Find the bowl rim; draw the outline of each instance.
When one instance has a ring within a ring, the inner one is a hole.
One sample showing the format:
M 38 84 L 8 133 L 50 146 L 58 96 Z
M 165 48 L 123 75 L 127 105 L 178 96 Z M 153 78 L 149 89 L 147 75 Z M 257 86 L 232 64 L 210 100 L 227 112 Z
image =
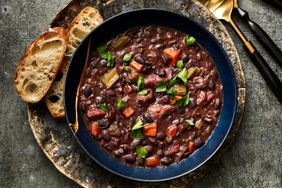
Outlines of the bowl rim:
M 199 23 L 193 19 L 189 17 L 182 14 L 162 9 L 158 8 L 143 8 L 139 9 L 136 9 L 120 13 L 111 17 L 103 22 L 88 34 L 81 42 L 73 54 L 70 62 L 68 72 L 67 70 L 66 82 L 70 76 L 69 71 L 77 51 L 81 48 L 81 46 L 85 45 L 89 39 L 98 28 L 109 23 L 113 20 L 115 20 L 122 16 L 130 14 L 147 12 L 154 11 L 166 14 L 172 14 L 182 19 L 188 20 L 194 24 L 206 33 L 208 34 L 220 49 L 220 53 L 223 53 L 228 63 L 227 65 L 231 72 L 231 78 L 234 83 L 232 86 L 234 93 L 234 100 L 230 122 L 226 133 L 217 146 L 209 156 L 205 158 L 202 162 L 193 168 L 186 172 L 178 175 L 174 175 L 170 177 L 159 179 L 148 179 L 132 177 L 127 175 L 122 174 L 113 170 L 98 160 L 91 154 L 89 152 L 82 143 L 72 128 L 70 128 L 77 141 L 82 148 L 88 155 L 88 156 L 102 167 L 115 174 L 128 179 L 144 182 L 157 182 L 166 181 L 178 178 L 194 171 L 199 168 L 212 158 L 215 154 L 221 147 L 229 133 L 229 132 L 233 125 L 236 114 L 237 106 L 237 98 L 238 94 L 237 87 L 237 83 L 234 71 L 229 58 L 225 50 L 213 34 L 204 27 Z M 64 91 L 64 109 L 66 113 L 66 119 L 69 124 L 70 122 L 70 116 L 67 105 L 70 102 L 66 100 L 66 96 L 67 84 L 65 84 Z M 223 107 L 226 105 L 222 103 L 222 105 L 218 121 L 214 129 L 204 145 L 197 150 L 192 153 L 193 156 L 199 150 L 203 148 L 212 137 L 214 132 L 220 121 Z M 132 165 L 126 165 L 131 168 L 142 169 L 133 165 Z M 182 161 L 168 166 L 173 166 L 173 165 L 177 166 Z M 155 168 L 141 168 L 148 170 Z M 222 102 L 224 102 L 225 97 L 223 94 L 223 98 Z M 189 158 L 191 155 L 186 158 L 182 160 L 183 161 Z M 164 169 L 167 167 L 156 167 Z M 224 86 L 222 92 L 224 95 Z M 113 160 L 121 162 L 116 159 Z M 111 158 L 113 157 L 106 154 Z M 221 76 L 218 70 L 219 76 Z M 82 75 L 81 71 L 80 78 Z M 219 68 L 216 66 L 217 70 Z M 173 29 L 180 30 L 175 28 Z M 205 48 L 205 50 L 209 50 Z M 159 25 L 161 24 L 154 24 Z M 149 25 L 155 25 L 151 24 Z

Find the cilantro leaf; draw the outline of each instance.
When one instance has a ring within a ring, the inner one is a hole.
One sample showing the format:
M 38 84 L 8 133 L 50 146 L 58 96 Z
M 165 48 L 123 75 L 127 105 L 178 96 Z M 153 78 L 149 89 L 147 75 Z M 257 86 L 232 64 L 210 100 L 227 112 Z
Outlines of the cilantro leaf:
M 187 83 L 187 74 L 188 72 L 186 68 L 184 68 L 175 76 L 174 77 L 174 78 L 170 80 L 169 85 L 172 86 L 179 82 L 178 79 L 178 78 L 184 82 L 185 83 Z
M 124 66 L 124 70 L 127 71 L 129 71 L 129 66 Z
M 141 129 L 136 129 L 138 130 L 133 130 L 130 135 L 132 139 L 133 138 L 137 138 L 142 139 L 145 137 Z
M 185 40 L 185 44 L 188 46 L 192 45 L 196 43 L 196 39 L 192 36 L 186 35 L 184 39 Z
M 138 92 L 138 95 L 147 95 L 149 91 L 147 90 L 142 90 Z
M 134 125 L 132 129 L 132 130 L 136 130 L 142 128 L 143 126 L 143 124 L 141 120 L 138 120 Z
M 104 45 L 101 45 L 96 48 L 97 52 L 99 53 L 100 57 L 107 60 L 107 67 L 113 67 L 115 64 L 115 58 L 111 53 L 110 51 L 107 51 L 107 47 L 104 43 Z
M 177 82 L 178 84 L 177 76 L 177 74 L 174 78 L 169 81 L 169 85 L 172 86 L 176 84 Z
M 138 120 L 134 125 L 132 129 L 131 136 L 133 138 L 142 138 L 140 139 L 144 138 L 144 135 L 141 129 L 142 127 L 143 129 L 143 124 L 141 120 Z
M 171 90 L 170 88 L 167 92 L 168 97 L 169 95 L 169 98 L 173 98 L 175 96 L 176 92 L 172 87 Z
M 163 81 L 159 83 L 155 90 L 157 92 L 165 92 L 167 90 L 166 87 L 166 83 Z
M 174 103 L 173 104 L 174 106 L 183 107 L 189 104 L 190 99 L 189 95 L 191 94 L 189 92 L 187 95 L 178 100 Z
M 176 65 L 180 70 L 183 66 L 183 60 L 178 60 Z
M 194 124 L 194 119 L 189 119 L 185 120 L 187 124 L 193 126 Z
M 131 54 L 126 54 L 123 56 L 123 60 L 121 61 L 126 62 L 127 62 L 131 60 L 132 56 Z
M 188 69 L 184 68 L 177 74 L 177 77 L 181 79 L 184 83 L 187 83 L 187 70 Z
M 145 147 L 142 146 L 138 146 L 137 145 L 136 150 L 138 157 L 145 158 L 148 154 L 148 152 Z
M 115 63 L 115 57 L 113 56 L 109 53 L 107 61 L 107 67 L 114 67 Z
M 124 107 L 125 103 L 122 99 L 118 99 L 117 103 L 117 107 L 119 111 L 121 109 Z
M 97 53 L 102 53 L 106 51 L 107 49 L 107 45 L 104 44 L 99 46 L 95 49 L 99 52 Z
M 138 91 L 144 87 L 144 76 L 143 78 L 142 76 L 138 78 L 137 83 L 137 91 Z
M 107 113 L 109 111 L 106 106 L 105 103 L 101 103 L 98 105 L 99 109 L 100 109 L 105 112 Z

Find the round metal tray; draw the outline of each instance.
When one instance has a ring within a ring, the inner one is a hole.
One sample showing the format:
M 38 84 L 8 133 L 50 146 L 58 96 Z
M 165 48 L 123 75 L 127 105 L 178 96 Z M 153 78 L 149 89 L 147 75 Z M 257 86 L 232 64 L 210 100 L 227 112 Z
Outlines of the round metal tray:
M 70 21 L 78 14 L 80 10 L 86 6 L 95 6 L 100 12 L 102 16 L 106 19 L 118 13 L 138 8 L 160 8 L 174 11 L 192 18 L 200 23 L 212 33 L 218 40 L 226 51 L 229 57 L 235 72 L 236 76 L 238 92 L 238 103 L 236 117 L 230 133 L 219 151 L 206 163 L 195 171 L 177 179 L 165 182 L 157 183 L 144 183 L 128 180 L 115 175 L 105 170 L 89 158 L 80 147 L 72 135 L 65 120 L 55 121 L 50 115 L 44 104 L 28 105 L 28 115 L 29 123 L 37 142 L 45 154 L 58 170 L 66 176 L 74 181 L 83 187 L 153 187 L 157 186 L 166 187 L 187 187 L 204 176 L 209 170 L 213 168 L 213 165 L 228 148 L 233 140 L 239 127 L 245 104 L 245 80 L 240 60 L 236 49 L 233 42 L 223 24 L 216 19 L 209 11 L 198 2 L 192 0 L 184 1 L 178 0 L 174 1 L 166 0 L 130 0 L 132 1 L 120 0 L 116 1 L 112 0 L 107 1 L 83 0 L 73 0 L 61 11 L 60 11 L 50 24 L 49 27 L 53 27 L 58 26 L 67 27 Z

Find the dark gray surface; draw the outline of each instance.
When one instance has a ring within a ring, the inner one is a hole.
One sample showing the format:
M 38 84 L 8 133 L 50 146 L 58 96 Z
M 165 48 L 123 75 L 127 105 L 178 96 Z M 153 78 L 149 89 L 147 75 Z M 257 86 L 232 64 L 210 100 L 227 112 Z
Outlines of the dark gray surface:
M 48 160 L 36 143 L 27 122 L 26 106 L 16 95 L 12 85 L 12 76 L 15 66 L 28 43 L 40 33 L 60 8 L 64 7 L 68 1 L 64 0 L 59 1 L 55 0 L 45 1 L 34 0 L 30 1 L 6 1 L 0 0 L 0 39 L 1 43 L 0 48 L 0 84 L 1 88 L 0 93 L 1 102 L 0 115 L 1 124 L 0 133 L 0 187 L 78 187 L 76 184 L 66 178 L 58 172 Z M 199 182 L 191 187 L 282 187 L 282 146 L 282 107 L 268 88 L 266 84 L 250 61 L 235 34 L 229 29 L 231 35 L 234 40 L 240 55 L 245 73 L 247 89 L 246 105 L 245 112 L 240 129 L 233 145 L 230 149 L 222 158 L 219 162 L 216 168 L 211 171 Z M 277 43 L 280 48 L 282 48 L 282 12 L 266 4 L 260 0 L 254 0 L 250 1 L 239 1 L 240 5 L 250 13 L 251 17 L 258 22 Z M 273 68 L 279 75 L 282 80 L 282 69 L 278 67 L 259 45 L 257 45 L 258 48 Z M 239 22 L 239 24 L 246 35 L 256 44 L 258 44 L 245 26 Z

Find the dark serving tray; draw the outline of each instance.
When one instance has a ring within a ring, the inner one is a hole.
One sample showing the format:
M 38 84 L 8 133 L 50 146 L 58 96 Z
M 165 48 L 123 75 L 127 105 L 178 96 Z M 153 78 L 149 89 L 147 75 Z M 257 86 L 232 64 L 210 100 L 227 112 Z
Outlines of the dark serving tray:
M 218 40 L 226 51 L 229 57 L 236 75 L 238 94 L 237 112 L 235 120 L 231 130 L 221 149 L 206 163 L 197 170 L 182 177 L 171 181 L 154 184 L 148 183 L 143 183 L 124 179 L 113 174 L 105 170 L 89 158 L 80 147 L 75 140 L 69 129 L 65 120 L 55 121 L 50 115 L 44 104 L 27 105 L 29 124 L 33 132 L 34 136 L 40 147 L 55 167 L 63 174 L 83 187 L 145 187 L 154 187 L 158 186 L 163 187 L 187 187 L 194 182 L 202 178 L 214 165 L 231 144 L 238 130 L 244 109 L 245 101 L 245 82 L 244 75 L 238 54 L 233 42 L 223 24 L 214 18 L 210 12 L 199 3 L 193 0 L 189 0 L 183 1 L 179 0 L 175 1 L 167 0 L 117 0 L 102 1 L 88 0 L 73 0 L 61 11 L 60 11 L 50 24 L 49 27 L 62 26 L 67 27 L 72 18 L 78 14 L 80 10 L 86 6 L 95 6 L 100 12 L 104 19 L 108 18 L 119 13 L 138 8 L 161 8 L 176 12 L 188 16 L 197 21 L 210 31 Z

